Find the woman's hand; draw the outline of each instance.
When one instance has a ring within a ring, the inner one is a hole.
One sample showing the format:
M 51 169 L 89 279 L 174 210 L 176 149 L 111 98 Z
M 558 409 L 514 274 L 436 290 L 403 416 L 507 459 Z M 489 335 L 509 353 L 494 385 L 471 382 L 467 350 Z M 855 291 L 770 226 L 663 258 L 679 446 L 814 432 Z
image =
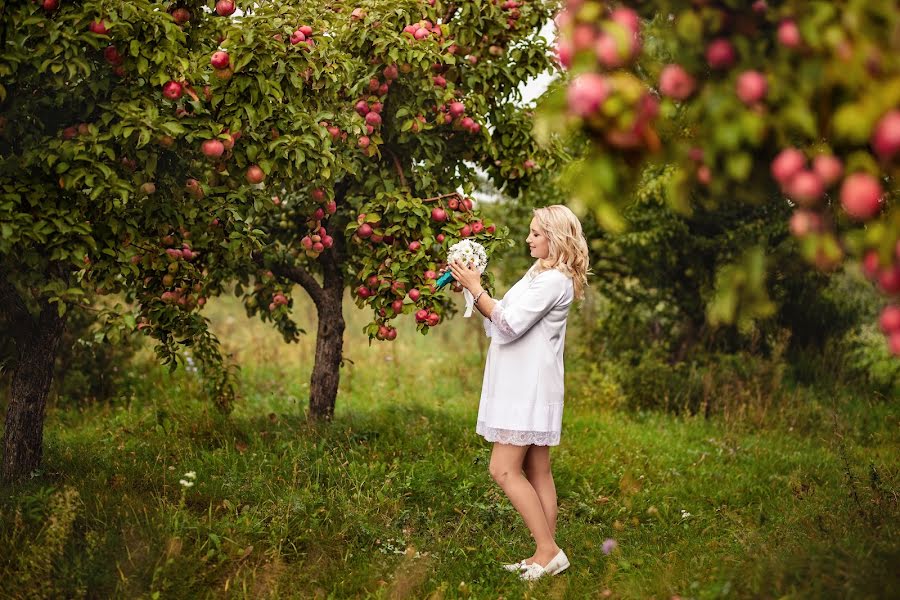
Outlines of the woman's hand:
M 458 293 L 463 291 L 463 288 L 459 282 L 454 279 L 449 284 L 452 291 Z M 439 270 L 438 274 L 438 278 L 446 272 L 450 270 L 449 266 L 445 266 Z
M 468 265 L 455 261 L 448 264 L 450 271 L 457 282 L 471 292 L 480 287 L 481 275 L 477 270 Z

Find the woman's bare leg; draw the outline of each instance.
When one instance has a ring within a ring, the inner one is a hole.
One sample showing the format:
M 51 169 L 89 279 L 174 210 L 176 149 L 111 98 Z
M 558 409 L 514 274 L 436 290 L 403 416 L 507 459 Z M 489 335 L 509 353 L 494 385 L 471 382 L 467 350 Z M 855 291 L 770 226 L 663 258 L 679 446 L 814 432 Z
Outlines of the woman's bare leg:
M 532 445 L 528 448 L 524 460 L 524 474 L 538 495 L 551 536 L 555 536 L 558 509 L 556 489 L 551 470 L 549 447 Z M 535 561 L 535 556 L 526 559 L 527 564 Z
M 532 485 L 523 473 L 522 469 L 524 460 L 528 447 L 494 443 L 489 469 L 491 476 L 503 490 L 521 516 L 536 542 L 537 547 L 532 560 L 544 566 L 552 560 L 559 551 L 545 516 L 541 501 Z
M 524 472 L 526 477 L 531 483 L 539 497 L 551 534 L 555 535 L 558 510 L 556 489 L 551 469 L 549 446 L 530 446 L 524 460 Z

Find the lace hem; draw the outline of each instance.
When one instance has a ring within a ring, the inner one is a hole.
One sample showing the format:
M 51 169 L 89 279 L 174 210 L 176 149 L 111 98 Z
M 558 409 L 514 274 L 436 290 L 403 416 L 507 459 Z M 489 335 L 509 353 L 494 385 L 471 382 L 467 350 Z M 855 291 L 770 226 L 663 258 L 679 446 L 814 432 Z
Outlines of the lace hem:
M 516 334 L 506 320 L 503 314 L 502 306 L 498 304 L 493 309 L 490 316 L 490 320 L 500 333 L 506 337 L 515 338 Z
M 534 445 L 545 446 L 552 446 L 559 445 L 560 441 L 560 431 L 529 431 L 500 429 L 487 426 L 483 421 L 478 421 L 476 427 L 476 433 L 484 437 L 487 441 L 520 446 Z

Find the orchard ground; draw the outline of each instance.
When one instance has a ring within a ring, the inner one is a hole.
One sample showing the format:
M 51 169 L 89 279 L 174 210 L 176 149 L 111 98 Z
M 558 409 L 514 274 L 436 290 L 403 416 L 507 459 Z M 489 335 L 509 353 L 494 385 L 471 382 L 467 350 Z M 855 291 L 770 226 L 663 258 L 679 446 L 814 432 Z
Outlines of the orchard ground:
M 567 402 L 562 444 L 551 452 L 560 508 L 557 540 L 573 562 L 566 574 L 526 584 L 499 566 L 529 555 L 533 548 L 527 529 L 487 472 L 490 445 L 473 433 L 487 341 L 479 319 L 452 318 L 424 337 L 414 332 L 412 318 L 402 318 L 396 342 L 366 344 L 363 312 L 347 310 L 346 361 L 333 425 L 314 427 L 304 421 L 315 340 L 309 334 L 291 346 L 265 324 L 247 319 L 235 299 L 214 299 L 207 309 L 219 337 L 241 366 L 242 398 L 232 416 L 222 418 L 205 399 L 196 374 L 182 370 L 172 376 L 155 364 L 149 351 L 134 361 L 131 393 L 108 405 L 51 404 L 46 425 L 43 470 L 24 485 L 0 494 L 1 596 L 197 598 L 204 597 L 277 598 L 549 598 L 888 597 L 900 590 L 897 495 L 898 405 L 851 388 L 793 388 L 789 402 L 776 405 L 763 398 L 709 418 L 622 411 L 620 395 L 579 335 L 590 308 L 572 314 L 567 349 Z M 310 333 L 315 331 L 315 309 L 299 299 L 295 311 Z M 608 556 L 601 549 L 606 538 L 618 543 Z

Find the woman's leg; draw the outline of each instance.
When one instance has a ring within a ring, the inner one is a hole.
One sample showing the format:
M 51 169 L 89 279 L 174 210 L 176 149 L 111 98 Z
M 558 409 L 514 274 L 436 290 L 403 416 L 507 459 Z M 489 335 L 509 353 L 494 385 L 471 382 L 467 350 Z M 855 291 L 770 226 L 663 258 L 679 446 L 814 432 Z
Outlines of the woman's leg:
M 558 510 L 556 489 L 551 470 L 549 447 L 531 445 L 524 458 L 524 474 L 535 490 L 540 500 L 545 518 L 547 522 L 551 535 L 555 535 Z
M 533 556 L 534 561 L 544 566 L 551 561 L 559 551 L 545 517 L 541 501 L 532 485 L 522 472 L 523 461 L 528 448 L 523 446 L 518 446 L 494 443 L 489 469 L 491 476 L 503 490 L 523 519 L 535 540 L 537 549 Z

